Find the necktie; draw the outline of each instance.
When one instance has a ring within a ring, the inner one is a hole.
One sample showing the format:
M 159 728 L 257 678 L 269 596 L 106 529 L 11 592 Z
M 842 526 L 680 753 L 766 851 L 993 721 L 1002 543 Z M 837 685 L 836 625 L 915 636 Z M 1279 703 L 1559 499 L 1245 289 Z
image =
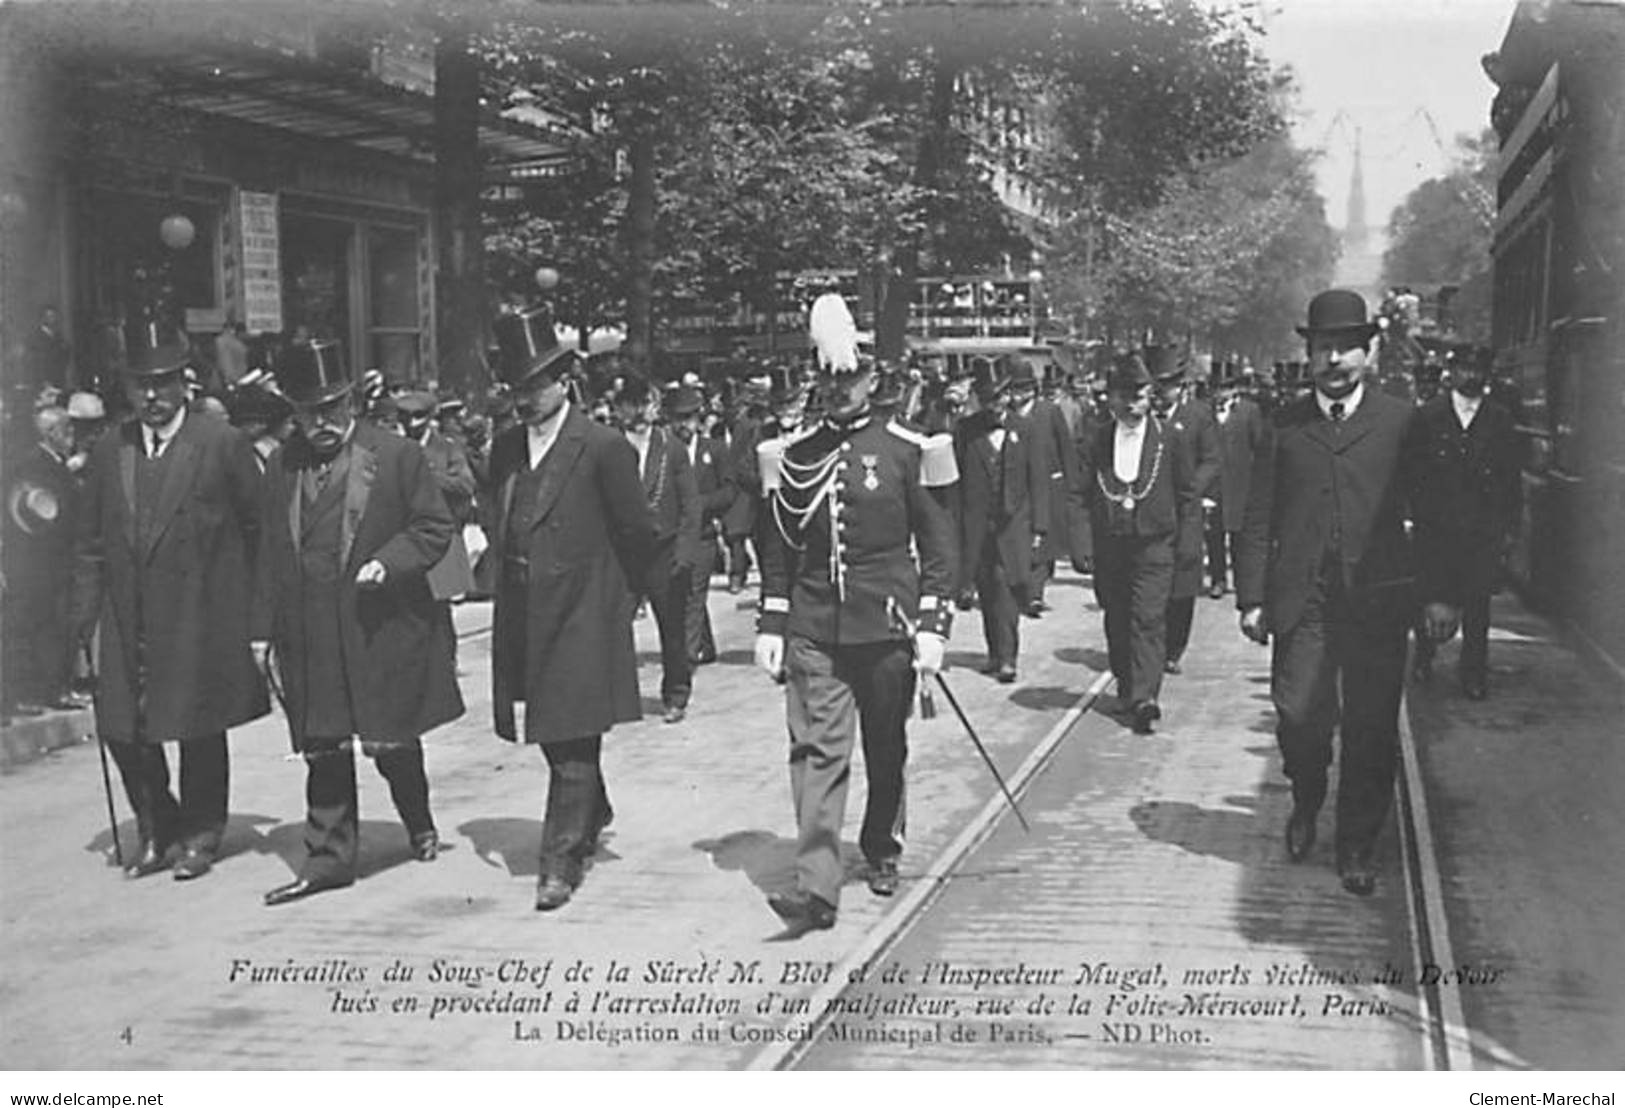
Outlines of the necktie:
M 1341 402 L 1333 402 L 1330 408 L 1330 414 L 1333 422 L 1341 422 L 1345 416 L 1345 405 Z
M 154 460 L 158 458 L 160 454 L 165 441 L 162 435 L 156 432 L 153 432 L 149 441 L 149 445 L 148 458 Z

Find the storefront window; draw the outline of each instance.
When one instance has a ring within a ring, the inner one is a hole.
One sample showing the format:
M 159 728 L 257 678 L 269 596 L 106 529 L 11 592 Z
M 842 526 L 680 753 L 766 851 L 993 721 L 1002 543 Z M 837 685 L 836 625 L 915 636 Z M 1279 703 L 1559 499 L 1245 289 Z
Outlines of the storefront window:
M 282 224 L 282 264 L 284 327 L 290 335 L 341 340 L 349 346 L 351 260 L 350 255 L 353 227 L 350 223 L 284 213 Z
M 367 229 L 370 305 L 368 367 L 377 367 L 390 380 L 417 380 L 419 376 L 419 341 L 421 328 L 418 293 L 418 236 L 413 230 L 374 226 Z

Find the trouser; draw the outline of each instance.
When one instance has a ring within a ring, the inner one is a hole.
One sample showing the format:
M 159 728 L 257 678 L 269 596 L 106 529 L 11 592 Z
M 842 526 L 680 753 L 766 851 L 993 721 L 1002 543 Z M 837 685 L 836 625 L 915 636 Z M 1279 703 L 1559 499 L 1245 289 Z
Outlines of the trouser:
M 1278 715 L 1277 740 L 1296 803 L 1314 809 L 1324 800 L 1334 727 L 1341 732 L 1336 840 L 1338 861 L 1369 858 L 1391 802 L 1398 745 L 1398 718 L 1404 669 L 1405 622 L 1356 620 L 1348 610 L 1335 574 L 1328 585 L 1315 589 L 1297 626 L 1276 634 L 1272 656 L 1271 694 Z
M 1031 569 L 1029 587 L 1026 591 L 1028 602 L 1035 604 L 1043 604 L 1045 597 L 1045 590 L 1054 573 L 1055 560 L 1046 554 L 1041 557 L 1035 557 Z
M 170 791 L 170 771 L 162 743 L 109 741 L 106 745 L 117 762 L 142 841 L 152 843 L 162 849 L 178 843 L 210 853 L 217 851 L 227 823 L 229 784 L 229 763 L 226 736 L 223 732 L 179 742 L 179 801 Z
M 1211 584 L 1222 585 L 1228 580 L 1230 566 L 1234 560 L 1234 551 L 1239 536 L 1238 532 L 1225 530 L 1221 512 L 1212 512 L 1209 517 L 1204 534 L 1209 580 Z
M 742 589 L 746 583 L 751 564 L 751 557 L 746 545 L 747 536 L 743 534 L 727 536 L 728 567 L 729 584 Z
M 75 653 L 70 634 L 66 609 L 66 585 L 56 588 L 29 582 L 6 593 L 3 606 L 4 660 L 3 686 L 6 705 L 25 704 L 52 706 L 68 691 Z
M 687 707 L 692 687 L 692 671 L 686 639 L 686 616 L 690 598 L 691 570 L 684 570 L 666 575 L 661 575 L 643 591 L 656 620 L 662 656 L 661 700 L 667 706 Z
M 599 833 L 611 822 L 613 815 L 601 769 L 601 734 L 561 742 L 542 744 L 542 751 L 549 767 L 549 782 L 543 824 L 539 871 L 539 878 L 560 877 L 573 887 L 581 884 L 585 861 L 596 851 Z
M 307 855 L 300 874 L 309 881 L 354 881 L 359 851 L 359 811 L 355 760 L 347 737 L 312 737 L 305 740 L 307 818 L 304 837 Z M 367 743 L 362 746 L 388 784 L 398 814 L 410 839 L 434 830 L 421 739 L 415 738 L 399 743 Z
M 995 667 L 1015 666 L 1019 649 L 1019 618 L 1028 603 L 1028 593 L 1023 584 L 1012 583 L 999 557 L 995 536 L 989 535 L 985 541 L 976 578 L 978 599 L 990 664 Z
M 1184 597 L 1169 600 L 1166 607 L 1165 652 L 1167 661 L 1177 661 L 1181 659 L 1190 642 L 1194 619 L 1195 597 Z
M 1172 537 L 1103 536 L 1095 540 L 1095 588 L 1102 607 L 1111 669 L 1118 683 L 1120 696 L 1132 703 L 1155 702 L 1160 692 L 1164 665 L 1168 598 L 1172 585 L 1174 557 Z
M 871 863 L 896 857 L 902 852 L 906 809 L 904 774 L 907 752 L 905 725 L 915 689 L 916 675 L 908 642 L 888 641 L 845 646 L 825 646 L 796 635 L 787 639 L 785 659 L 791 788 L 797 822 L 796 873 L 799 887 L 836 906 L 844 878 L 840 847 L 855 730 L 860 724 L 868 792 L 859 845 Z
M 698 563 L 692 570 L 685 611 L 685 646 L 687 659 L 691 663 L 714 660 L 717 654 L 708 608 L 708 595 L 715 554 L 715 542 L 712 537 L 702 540 Z

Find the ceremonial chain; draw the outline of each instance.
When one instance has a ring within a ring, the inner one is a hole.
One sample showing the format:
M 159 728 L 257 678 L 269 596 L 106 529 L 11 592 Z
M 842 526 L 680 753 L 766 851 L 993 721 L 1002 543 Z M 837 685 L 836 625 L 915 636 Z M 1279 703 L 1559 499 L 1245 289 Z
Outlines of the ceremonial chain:
M 1139 492 L 1135 492 L 1133 481 L 1124 482 L 1124 490 L 1119 493 L 1114 493 L 1107 487 L 1103 470 L 1097 470 L 1096 477 L 1097 485 L 1104 496 L 1108 499 L 1118 503 L 1126 510 L 1133 511 L 1136 503 L 1148 496 L 1155 487 L 1166 442 L 1166 437 L 1159 437 L 1151 471 L 1144 486 Z

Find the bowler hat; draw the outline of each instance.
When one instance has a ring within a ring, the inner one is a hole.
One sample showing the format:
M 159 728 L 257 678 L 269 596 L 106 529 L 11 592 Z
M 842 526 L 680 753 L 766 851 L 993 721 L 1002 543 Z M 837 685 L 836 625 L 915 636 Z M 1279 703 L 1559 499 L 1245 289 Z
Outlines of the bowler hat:
M 1309 303 L 1307 325 L 1295 327 L 1299 334 L 1307 338 L 1316 334 L 1346 334 L 1360 336 L 1367 341 L 1379 331 L 1378 325 L 1369 319 L 1365 300 L 1355 291 L 1344 289 L 1332 289 L 1317 294 Z
M 148 379 L 182 371 L 190 365 L 190 344 L 184 334 L 153 317 L 149 316 L 131 322 L 125 329 L 126 371 L 133 377 Z
M 972 359 L 970 377 L 973 390 L 979 394 L 991 394 L 996 395 L 1006 390 L 1011 384 L 1011 368 L 1007 359 L 1002 356 L 996 359 L 982 358 Z
M 398 412 L 403 415 L 414 416 L 427 416 L 432 413 L 435 407 L 435 401 L 433 396 L 427 392 L 419 390 L 413 390 L 400 395 L 396 399 L 396 407 Z
M 519 387 L 539 375 L 551 371 L 550 376 L 557 378 L 560 372 L 551 368 L 561 359 L 572 354 L 572 350 L 558 340 L 551 308 L 547 304 L 499 316 L 492 326 L 500 353 L 496 373 L 501 381 L 511 387 Z
M 1036 389 L 1039 383 L 1033 364 L 1025 358 L 1009 358 L 1008 387 L 1013 390 Z
M 1152 383 L 1152 378 L 1141 356 L 1137 352 L 1130 351 L 1117 354 L 1107 375 L 1106 387 L 1109 392 L 1120 393 L 1136 393 Z
M 294 404 L 318 405 L 347 394 L 354 385 L 345 368 L 341 344 L 336 340 L 314 340 L 307 344 L 298 344 L 288 347 L 276 369 L 276 379 L 281 392 Z
M 704 406 L 704 399 L 699 389 L 686 385 L 678 385 L 667 393 L 664 399 L 665 408 L 670 417 L 683 418 L 700 412 Z

